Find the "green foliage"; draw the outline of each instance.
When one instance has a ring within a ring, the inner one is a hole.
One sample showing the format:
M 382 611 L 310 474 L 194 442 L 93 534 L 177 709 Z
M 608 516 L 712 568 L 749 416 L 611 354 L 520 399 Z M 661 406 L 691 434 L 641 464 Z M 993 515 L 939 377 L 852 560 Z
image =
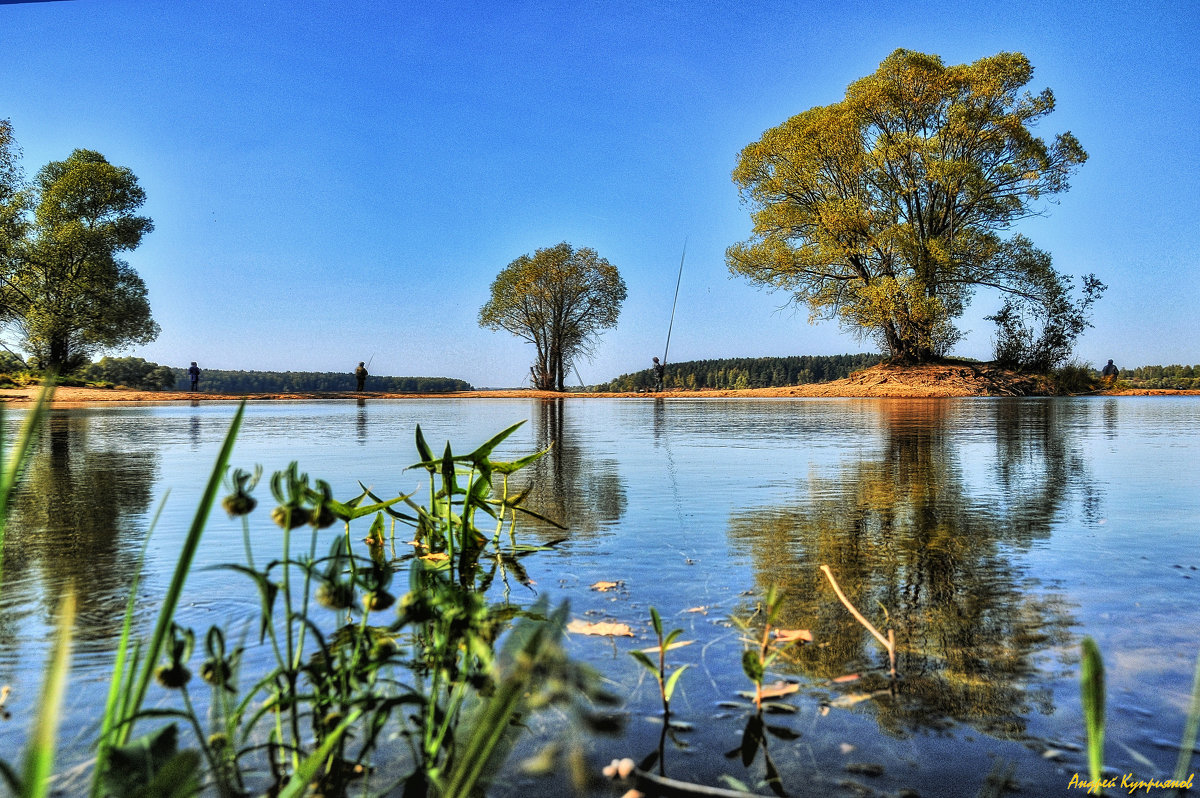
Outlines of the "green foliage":
M 880 355 L 862 354 L 846 354 L 830 356 L 806 356 L 711 359 L 668 364 L 664 376 L 664 387 L 677 390 L 730 389 L 737 387 L 762 388 L 825 382 L 848 377 L 852 372 L 875 365 L 881 361 Z M 642 371 L 622 375 L 607 383 L 592 386 L 591 390 L 606 392 L 629 392 L 645 390 L 654 383 L 650 368 Z
M 1098 372 L 1086 365 L 1077 363 L 1070 363 L 1054 370 L 1051 374 L 1053 381 L 1055 394 L 1070 395 L 1092 392 L 1100 388 L 1102 384 Z
M 889 55 L 874 73 L 851 84 L 841 102 L 810 109 L 769 130 L 742 151 L 732 177 L 752 208 L 753 238 L 726 250 L 729 269 L 768 289 L 791 292 L 794 302 L 808 306 L 812 320 L 833 319 L 879 344 L 883 352 L 896 361 L 919 361 L 946 354 L 961 335 L 953 323 L 969 303 L 974 286 L 987 285 L 1048 307 L 1063 277 L 1049 268 L 1049 257 L 1032 249 L 1024 239 L 1000 237 L 1018 220 L 1035 212 L 1034 202 L 1067 190 L 1069 177 L 1088 157 L 1071 133 L 1059 134 L 1051 144 L 1033 135 L 1032 128 L 1054 109 L 1054 97 L 1048 89 L 1036 95 L 1021 91 L 1034 74 L 1026 56 L 1003 52 L 970 64 L 947 66 L 936 56 L 900 49 Z
M 1048 255 L 1046 259 L 1045 270 L 1050 276 L 1042 290 L 1037 295 L 1009 294 L 1000 311 L 985 318 L 997 324 L 997 334 L 994 343 L 994 357 L 999 366 L 1020 371 L 1045 374 L 1058 367 L 1068 359 L 1079 336 L 1090 326 L 1090 308 L 1107 287 L 1092 275 L 1085 276 L 1081 298 L 1071 298 L 1071 279 L 1049 270 Z
M 148 390 L 168 390 L 176 387 L 178 379 L 174 369 L 137 357 L 103 357 L 100 361 L 88 365 L 81 369 L 80 376 L 92 383 L 109 383 L 116 386 Z
M 278 505 L 269 515 L 283 533 L 283 557 L 256 568 L 251 556 L 249 518 L 258 504 L 252 495 L 262 473 L 234 470 L 229 479 L 233 492 L 221 505 L 245 524 L 247 564 L 225 567 L 249 578 L 260 599 L 259 644 L 274 654 L 275 665 L 245 681 L 240 672 L 244 647 L 228 648 L 223 629 L 212 626 L 204 636 L 204 662 L 193 666 L 198 635 L 173 619 L 245 410 L 236 414 L 186 538 L 149 643 L 134 642 L 131 633 L 136 584 L 132 588 L 100 732 L 92 796 L 188 796 L 207 788 L 224 797 L 250 794 L 249 779 L 271 778 L 268 792 L 283 796 L 344 795 L 357 785 L 381 739 L 407 740 L 413 755 L 404 795 L 473 797 L 500 764 L 524 714 L 542 706 L 600 699 L 593 675 L 568 661 L 559 644 L 567 611 L 536 607 L 514 628 L 498 657 L 492 646 L 514 613 L 511 607 L 489 607 L 481 590 L 491 579 L 478 562 L 485 553 L 500 562 L 499 529 L 519 513 L 528 490 L 509 491 L 508 479 L 542 456 L 544 451 L 509 461 L 492 460 L 492 453 L 519 425 L 508 428 L 465 455 L 454 455 L 450 446 L 436 459 L 418 429 L 419 466 L 431 474 L 430 505 L 419 505 L 403 495 L 383 501 L 367 490 L 347 501 L 336 501 L 327 482 L 309 479 L 294 462 L 268 480 Z M 23 777 L 1 762 L 3 775 L 19 796 L 45 795 L 54 749 L 53 731 L 65 679 L 70 623 L 68 604 Z M 418 528 L 417 556 L 397 557 L 387 558 L 384 539 L 385 517 Z M 143 707 L 151 677 L 178 698 L 178 706 Z M 352 552 L 350 523 L 364 518 L 372 521 L 366 555 Z M 397 603 L 391 593 L 393 572 L 408 560 L 410 591 Z M 333 536 L 328 556 L 317 556 L 318 533 L 340 521 L 345 529 Z M 497 520 L 493 552 L 474 520 L 479 512 Z M 291 555 L 292 531 L 309 525 L 307 552 Z M 198 712 L 191 694 L 197 685 L 211 689 L 207 712 Z M 417 513 L 411 516 L 393 509 L 406 501 Z M 5 471 L 7 484 L 15 479 L 16 465 Z M 180 722 L 191 731 L 184 743 Z
M 1131 369 L 1122 369 L 1118 377 L 1120 385 L 1131 388 L 1146 389 L 1168 389 L 1191 390 L 1200 389 L 1200 364 L 1190 365 L 1174 364 L 1170 365 L 1152 365 L 1142 366 Z
M 156 337 L 160 329 L 151 316 L 144 283 L 131 266 L 117 256 L 134 249 L 153 228 L 151 220 L 135 213 L 145 203 L 145 194 L 131 170 L 112 165 L 98 152 L 76 149 L 66 160 L 51 162 L 39 170 L 29 191 L 21 193 L 17 200 L 22 223 L 9 225 L 2 248 L 9 252 L 0 275 L 0 304 L 7 324 L 16 332 L 21 348 L 30 353 L 41 368 L 66 375 L 85 364 L 94 352 L 148 342 Z
M 479 312 L 479 325 L 494 330 L 503 329 L 535 345 L 536 359 L 531 371 L 535 388 L 563 391 L 567 375 L 578 360 L 591 356 L 592 347 L 602 331 L 616 325 L 621 306 L 627 295 L 626 286 L 617 269 L 590 248 L 574 249 L 565 241 L 553 247 L 536 250 L 532 256 L 522 255 L 503 269 L 492 284 L 490 298 Z
M 668 677 L 665 655 L 682 633 L 682 629 L 675 629 L 665 635 L 661 618 L 656 608 L 650 607 L 652 625 L 658 642 L 657 649 L 657 662 L 652 661 L 646 652 L 638 650 L 628 652 L 654 676 L 659 687 L 665 718 L 670 716 L 670 700 L 682 674 L 689 666 L 685 664 L 677 668 Z

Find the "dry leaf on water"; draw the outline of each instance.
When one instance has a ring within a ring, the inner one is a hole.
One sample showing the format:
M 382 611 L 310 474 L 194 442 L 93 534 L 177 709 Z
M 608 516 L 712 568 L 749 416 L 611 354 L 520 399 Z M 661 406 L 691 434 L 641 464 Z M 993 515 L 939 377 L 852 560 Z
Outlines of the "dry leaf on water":
M 762 699 L 768 699 L 777 698 L 797 692 L 800 690 L 799 684 L 782 681 L 772 684 L 763 686 L 761 693 Z M 750 691 L 743 691 L 738 694 L 748 698 L 754 698 L 754 692 Z
M 444 561 L 449 559 L 449 555 L 443 552 L 435 552 L 421 556 L 419 559 L 427 561 L 436 562 Z
M 678 641 L 671 644 L 666 647 L 666 651 L 690 645 L 696 641 L 687 640 L 689 641 Z M 655 646 L 649 648 L 641 649 L 642 652 L 648 654 L 656 654 L 660 653 L 660 646 Z
M 599 581 L 591 585 L 591 589 L 600 592 L 606 592 L 618 588 L 624 583 L 620 581 Z
M 626 636 L 633 637 L 633 632 L 627 624 L 616 622 L 589 622 L 578 620 L 572 620 L 567 627 L 568 632 L 586 635 L 605 636 Z
M 787 643 L 799 641 L 804 642 L 813 642 L 814 638 L 810 630 L 797 630 L 775 629 L 775 638 L 777 643 Z

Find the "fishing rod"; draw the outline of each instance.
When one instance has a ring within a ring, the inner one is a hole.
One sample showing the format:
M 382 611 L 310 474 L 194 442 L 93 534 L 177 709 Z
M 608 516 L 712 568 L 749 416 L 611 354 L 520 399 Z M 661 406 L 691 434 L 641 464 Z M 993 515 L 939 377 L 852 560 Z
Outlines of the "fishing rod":
M 665 368 L 667 361 L 667 357 L 675 312 L 681 280 L 686 250 L 687 239 L 685 238 L 684 246 L 677 278 L 677 283 L 675 291 L 666 343 L 662 362 Z

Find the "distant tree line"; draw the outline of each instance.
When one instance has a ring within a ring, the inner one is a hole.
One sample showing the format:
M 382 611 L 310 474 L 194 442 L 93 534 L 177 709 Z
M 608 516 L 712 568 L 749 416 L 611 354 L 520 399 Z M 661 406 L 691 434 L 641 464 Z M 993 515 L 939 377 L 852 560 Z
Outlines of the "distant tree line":
M 225 393 L 346 392 L 355 390 L 355 378 L 351 372 L 290 372 L 203 370 L 200 379 L 200 392 Z M 62 384 L 103 384 L 145 390 L 189 390 L 190 381 L 186 370 L 158 364 L 139 357 L 105 357 L 77 370 L 72 378 L 59 378 Z M 440 377 L 407 377 L 369 376 L 365 386 L 367 391 L 401 393 L 434 393 L 471 390 L 472 386 L 463 380 Z M 23 382 L 37 379 L 19 358 L 9 353 L 0 351 L 0 374 L 24 375 Z
M 831 381 L 848 377 L 852 372 L 878 364 L 883 359 L 880 354 L 845 354 L 841 355 L 709 359 L 667 364 L 664 379 L 664 388 L 686 390 L 778 387 Z M 642 371 L 622 375 L 607 383 L 595 386 L 592 390 L 607 392 L 627 392 L 647 389 L 654 383 L 650 368 Z
M 1134 388 L 1200 389 L 1200 365 L 1176 365 L 1149 365 L 1126 370 L 1122 369 L 1117 377 L 1120 382 Z
M 201 392 L 228 393 L 309 392 L 353 392 L 356 387 L 353 372 L 308 372 L 234 371 L 205 369 L 201 374 L 199 386 Z M 366 380 L 365 390 L 371 392 L 414 393 L 435 393 L 471 390 L 472 386 L 465 381 L 443 377 L 399 377 L 370 375 Z M 191 386 L 185 369 L 174 369 L 176 380 L 174 387 L 178 390 L 186 390 Z

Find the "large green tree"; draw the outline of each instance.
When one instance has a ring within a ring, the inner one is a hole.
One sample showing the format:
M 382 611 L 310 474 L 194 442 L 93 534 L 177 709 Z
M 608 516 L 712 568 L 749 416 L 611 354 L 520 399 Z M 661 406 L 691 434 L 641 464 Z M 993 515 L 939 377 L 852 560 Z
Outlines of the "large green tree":
M 769 130 L 742 151 L 733 178 L 752 210 L 753 237 L 726 250 L 729 269 L 763 286 L 791 292 L 796 303 L 808 306 L 811 320 L 836 319 L 847 328 L 875 339 L 886 355 L 899 362 L 920 361 L 945 354 L 962 335 L 954 326 L 977 286 L 990 286 L 1039 306 L 1060 298 L 1070 279 L 1052 269 L 1049 259 L 1018 234 L 1005 237 L 1017 221 L 1039 212 L 1037 202 L 1068 190 L 1068 178 L 1088 156 L 1070 132 L 1046 142 L 1031 131 L 1055 106 L 1049 88 L 1035 95 L 1023 90 L 1034 74 L 1027 57 L 1005 52 L 970 64 L 945 66 L 939 57 L 901 49 L 891 54 L 874 73 L 851 84 L 842 102 L 810 109 Z
M 130 169 L 111 165 L 99 152 L 77 149 L 66 160 L 49 163 L 38 172 L 31 186 L 21 194 L 22 215 L 19 237 L 8 236 L 9 257 L 5 259 L 0 298 L 8 328 L 16 332 L 20 347 L 35 357 L 43 368 L 65 373 L 83 366 L 95 352 L 150 342 L 160 330 L 152 318 L 143 280 L 119 254 L 135 249 L 153 226 L 150 219 L 135 213 L 145 203 L 145 193 Z
M 592 346 L 602 331 L 615 326 L 628 290 L 616 267 L 589 248 L 574 249 L 565 241 L 553 247 L 536 250 L 532 256 L 524 255 L 513 261 L 498 274 L 491 287 L 491 297 L 479 313 L 479 325 L 495 330 L 503 329 L 535 345 L 536 359 L 532 367 L 534 386 L 543 389 L 563 391 L 566 376 L 579 357 L 591 355 Z

